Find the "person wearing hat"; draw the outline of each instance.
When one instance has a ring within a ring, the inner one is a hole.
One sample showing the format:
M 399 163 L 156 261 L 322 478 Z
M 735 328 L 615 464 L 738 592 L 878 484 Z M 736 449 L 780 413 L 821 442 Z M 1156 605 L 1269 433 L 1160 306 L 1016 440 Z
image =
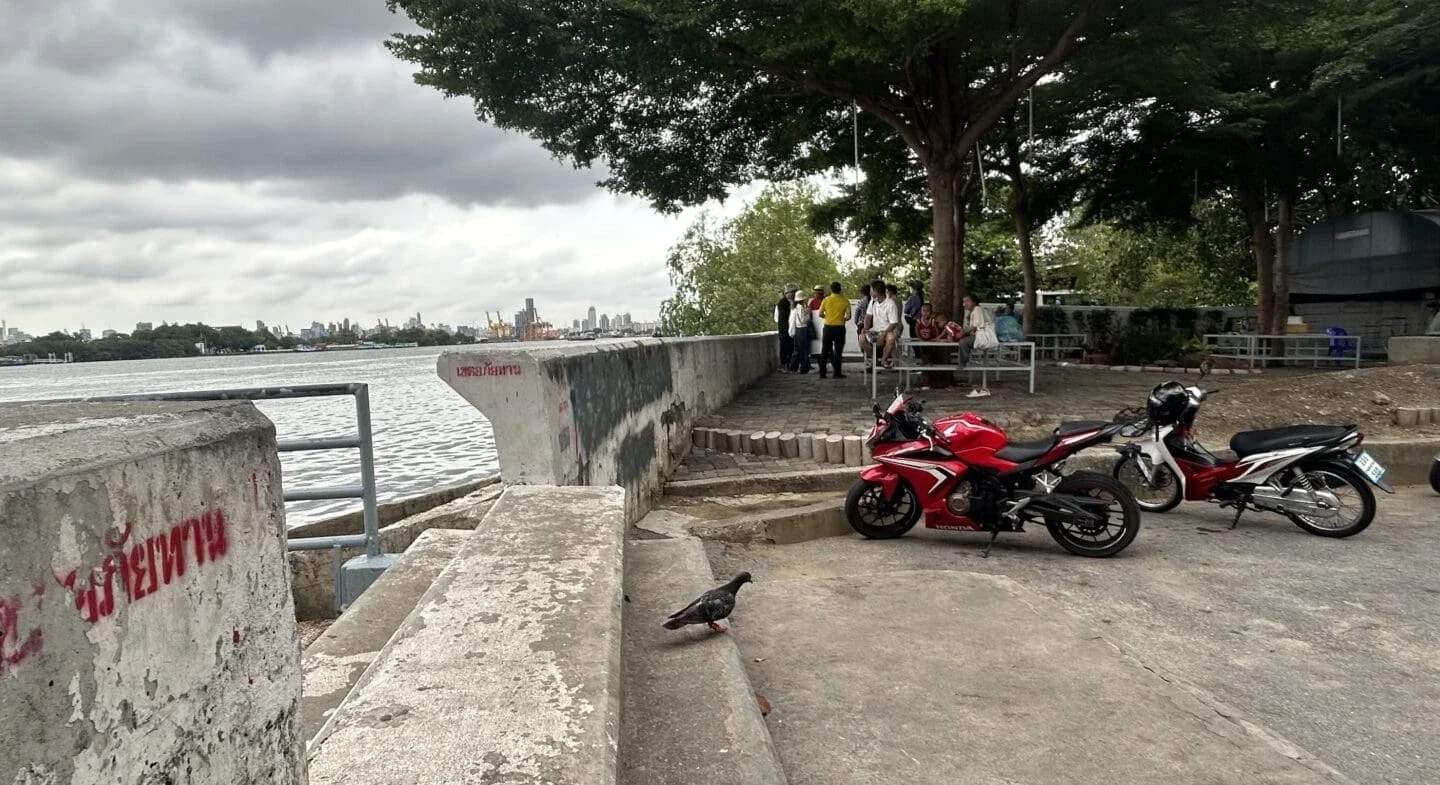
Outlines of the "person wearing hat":
M 790 319 L 795 297 L 798 287 L 793 284 L 785 284 L 784 293 L 776 305 L 774 313 L 779 340 L 780 369 L 784 372 L 788 371 L 794 350 L 794 342 L 790 330 Z
M 813 315 L 805 295 L 797 290 L 794 294 L 794 305 L 791 313 L 790 326 L 793 348 L 789 369 L 791 373 L 809 374 L 811 366 L 811 340 L 813 329 Z

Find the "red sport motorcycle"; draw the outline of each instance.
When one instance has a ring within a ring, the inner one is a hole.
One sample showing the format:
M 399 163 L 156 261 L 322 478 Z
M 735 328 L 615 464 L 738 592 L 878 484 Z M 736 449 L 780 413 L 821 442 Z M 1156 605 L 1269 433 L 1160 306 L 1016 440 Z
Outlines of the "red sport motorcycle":
M 944 417 L 932 424 L 923 417 L 923 404 L 907 394 L 899 394 L 885 412 L 874 406 L 876 422 L 867 439 L 874 464 L 866 467 L 846 498 L 846 514 L 851 527 L 866 538 L 885 539 L 903 536 L 924 516 L 926 529 L 991 532 L 984 556 L 1001 532 L 1021 532 L 1025 522 L 1042 519 L 1052 537 L 1070 553 L 1091 557 L 1109 557 L 1125 549 L 1138 534 L 1141 512 L 1129 489 L 1111 477 L 1091 471 L 1063 475 L 1063 461 L 1083 449 L 1112 440 L 1125 423 L 1075 422 L 1062 424 L 1052 435 L 1034 442 L 1011 443 L 1003 429 L 972 412 Z

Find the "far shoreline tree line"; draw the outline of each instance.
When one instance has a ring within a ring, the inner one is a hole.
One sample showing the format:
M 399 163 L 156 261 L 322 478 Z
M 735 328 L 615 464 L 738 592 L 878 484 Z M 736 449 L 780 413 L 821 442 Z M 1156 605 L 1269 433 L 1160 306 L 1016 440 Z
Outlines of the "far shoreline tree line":
M 173 358 L 201 356 L 199 344 L 203 344 L 209 354 L 247 353 L 262 345 L 268 351 L 291 349 L 304 345 L 327 346 L 353 345 L 365 341 L 381 344 L 415 343 L 421 346 L 438 346 L 471 343 L 473 339 L 436 329 L 418 328 L 385 328 L 367 332 L 365 338 L 353 331 L 337 331 L 324 338 L 307 340 L 292 335 L 281 337 L 267 331 L 252 331 L 239 326 L 214 327 L 200 323 L 158 326 L 153 329 L 85 341 L 78 336 L 59 331 L 21 343 L 8 344 L 0 348 L 0 356 L 18 358 L 29 356 L 64 358 L 67 353 L 77 362 Z

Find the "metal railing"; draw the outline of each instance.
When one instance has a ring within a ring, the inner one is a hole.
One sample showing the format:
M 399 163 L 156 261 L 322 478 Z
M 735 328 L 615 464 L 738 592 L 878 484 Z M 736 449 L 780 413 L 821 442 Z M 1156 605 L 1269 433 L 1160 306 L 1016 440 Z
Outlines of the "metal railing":
M 1257 364 L 1309 362 L 1316 368 L 1323 362 L 1333 362 L 1338 366 L 1351 361 L 1344 355 L 1353 351 L 1353 364 L 1356 369 L 1361 368 L 1362 354 L 1362 335 L 1331 335 L 1327 333 L 1284 334 L 1225 333 L 1221 334 L 1205 334 L 1204 339 L 1212 348 L 1212 356 L 1247 361 L 1252 370 Z
M 282 490 L 284 502 L 358 498 L 363 503 L 364 534 L 324 536 L 288 539 L 288 551 L 332 550 L 336 556 L 337 574 L 336 595 L 340 596 L 339 561 L 341 548 L 364 546 L 368 557 L 382 556 L 375 477 L 370 405 L 368 385 L 360 383 L 335 383 L 234 389 L 99 396 L 41 401 L 35 403 L 156 402 L 192 402 L 246 400 L 253 401 L 321 397 L 354 396 L 356 409 L 357 431 L 353 436 L 285 439 L 276 441 L 279 453 L 343 449 L 359 449 L 360 484 Z

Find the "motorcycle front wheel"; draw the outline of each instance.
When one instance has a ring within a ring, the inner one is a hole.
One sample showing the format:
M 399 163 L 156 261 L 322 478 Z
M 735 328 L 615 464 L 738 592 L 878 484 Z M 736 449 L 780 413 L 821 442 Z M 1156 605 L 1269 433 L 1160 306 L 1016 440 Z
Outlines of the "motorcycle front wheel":
M 861 479 L 854 484 L 847 495 L 845 506 L 846 517 L 849 524 L 856 532 L 869 539 L 891 539 L 900 537 L 910 530 L 919 519 L 922 511 L 918 497 L 908 483 L 901 480 L 892 499 L 885 501 L 882 485 Z
M 1099 558 L 1112 556 L 1128 547 L 1138 534 L 1141 520 L 1141 510 L 1134 497 L 1123 484 L 1111 477 L 1095 472 L 1077 472 L 1064 478 L 1055 489 L 1053 493 L 1095 497 L 1110 502 L 1102 520 L 1094 523 L 1074 521 L 1051 515 L 1045 515 L 1048 532 L 1066 550 L 1076 555 Z
M 1437 456 L 1436 460 L 1432 463 L 1429 475 L 1429 484 L 1436 493 L 1440 493 L 1440 456 Z
M 1183 500 L 1180 484 L 1173 470 L 1166 464 L 1159 464 L 1155 467 L 1153 483 L 1146 481 L 1144 473 L 1138 460 L 1134 455 L 1126 455 L 1117 461 L 1112 470 L 1113 476 L 1131 492 L 1142 511 L 1160 513 L 1166 512 L 1177 506 Z

